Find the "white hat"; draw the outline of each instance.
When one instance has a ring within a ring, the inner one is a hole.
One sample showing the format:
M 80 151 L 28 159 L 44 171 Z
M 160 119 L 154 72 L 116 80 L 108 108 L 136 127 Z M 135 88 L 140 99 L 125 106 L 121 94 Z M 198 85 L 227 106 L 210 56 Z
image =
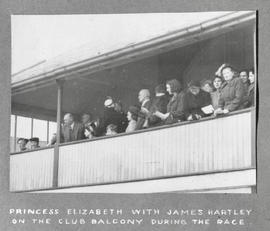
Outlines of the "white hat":
M 105 107 L 109 107 L 112 106 L 113 102 L 114 101 L 110 98 L 109 98 L 105 100 L 104 105 Z

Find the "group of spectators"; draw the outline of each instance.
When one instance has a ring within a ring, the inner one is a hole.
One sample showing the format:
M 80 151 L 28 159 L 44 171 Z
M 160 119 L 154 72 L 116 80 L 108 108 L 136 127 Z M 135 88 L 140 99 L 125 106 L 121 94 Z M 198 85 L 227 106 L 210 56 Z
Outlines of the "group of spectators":
M 152 98 L 148 89 L 140 89 L 138 96 L 139 105 L 133 105 L 129 107 L 127 113 L 124 112 L 121 102 L 117 102 L 111 97 L 107 97 L 104 103 L 104 112 L 102 117 L 94 120 L 90 113 L 82 114 L 80 122 L 74 120 L 74 116 L 70 113 L 65 114 L 60 136 L 61 142 L 68 142 L 85 139 L 89 139 L 106 135 L 107 136 L 125 132 L 127 133 L 146 128 L 186 121 L 198 120 L 204 117 L 222 115 L 237 110 L 253 106 L 254 102 L 255 74 L 253 69 L 237 71 L 234 67 L 228 64 L 223 64 L 218 69 L 215 74 L 213 79 L 206 79 L 202 81 L 191 80 L 188 84 L 186 89 L 177 79 L 168 80 L 165 84 L 161 84 L 155 87 L 155 94 Z M 48 145 L 53 145 L 56 141 L 56 134 L 54 134 Z

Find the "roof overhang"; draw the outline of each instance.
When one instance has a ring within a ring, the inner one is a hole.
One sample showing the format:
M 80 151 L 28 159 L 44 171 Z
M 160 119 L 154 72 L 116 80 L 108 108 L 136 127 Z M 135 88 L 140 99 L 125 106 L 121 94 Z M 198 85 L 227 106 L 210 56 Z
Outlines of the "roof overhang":
M 46 67 L 46 64 L 39 68 L 30 69 L 12 76 L 12 93 L 13 95 L 24 92 L 35 90 L 40 87 L 47 86 L 55 83 L 55 80 L 60 79 L 68 79 L 80 77 L 99 71 L 139 60 L 148 57 L 156 55 L 200 41 L 237 29 L 255 20 L 256 18 L 256 12 L 252 11 L 241 11 L 228 13 L 222 16 L 218 17 L 169 33 L 139 43 L 126 46 L 122 48 L 107 52 L 74 62 L 67 65 L 58 65 Z

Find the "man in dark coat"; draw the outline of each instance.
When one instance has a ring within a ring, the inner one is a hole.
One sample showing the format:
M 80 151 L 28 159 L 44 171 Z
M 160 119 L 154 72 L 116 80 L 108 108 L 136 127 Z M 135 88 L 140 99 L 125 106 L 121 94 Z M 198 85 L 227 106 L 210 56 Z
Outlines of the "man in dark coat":
M 105 108 L 104 109 L 104 113 L 102 118 L 100 127 L 102 128 L 102 133 L 105 134 L 107 126 L 111 124 L 113 124 L 117 126 L 117 133 L 120 133 L 125 131 L 127 125 L 126 121 L 126 117 L 120 112 L 115 110 L 115 105 L 112 98 L 110 97 L 109 97 L 105 100 L 104 104 Z
M 188 89 L 186 94 L 184 98 L 184 104 L 186 119 L 189 120 L 195 120 L 207 116 L 202 110 L 203 107 L 211 105 L 211 97 L 209 93 L 204 91 L 200 89 L 200 84 L 198 81 L 192 80 L 188 85 Z
M 72 114 L 71 113 L 67 113 L 64 117 L 64 124 L 61 131 L 61 142 L 69 142 L 85 139 L 84 130 L 85 129 L 83 125 L 83 124 L 74 121 L 74 118 Z
M 163 122 L 160 118 L 153 114 L 154 112 L 158 111 L 164 114 L 167 112 L 167 106 L 170 99 L 170 98 L 166 93 L 166 88 L 164 84 L 159 84 L 155 89 L 155 97 L 150 108 L 150 115 L 148 119 L 149 121 L 149 126 L 158 126 L 163 124 Z

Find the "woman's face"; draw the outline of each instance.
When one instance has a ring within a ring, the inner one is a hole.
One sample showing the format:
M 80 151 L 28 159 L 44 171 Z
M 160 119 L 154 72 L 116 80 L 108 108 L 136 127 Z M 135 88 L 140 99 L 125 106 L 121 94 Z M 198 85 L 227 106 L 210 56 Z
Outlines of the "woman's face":
M 255 76 L 253 72 L 251 70 L 249 73 L 249 79 L 250 83 L 254 83 L 255 80 Z
M 203 89 L 204 91 L 209 93 L 213 91 L 212 87 L 207 83 L 202 87 L 202 91 Z
M 247 72 L 245 71 L 242 71 L 242 73 L 241 71 L 239 75 L 240 79 L 244 82 L 242 83 L 246 83 L 248 80 Z
M 213 84 L 215 88 L 215 89 L 219 89 L 221 87 L 222 83 L 221 79 L 219 78 L 215 78 L 213 82 Z
M 171 95 L 172 94 L 171 87 L 169 84 L 166 84 L 166 88 L 167 92 Z
M 231 68 L 228 67 L 228 68 L 223 69 L 222 74 L 225 80 L 228 81 L 232 79 L 234 75 L 234 73 Z
M 133 120 L 132 119 L 131 114 L 128 110 L 127 115 L 128 122 L 129 121 Z

